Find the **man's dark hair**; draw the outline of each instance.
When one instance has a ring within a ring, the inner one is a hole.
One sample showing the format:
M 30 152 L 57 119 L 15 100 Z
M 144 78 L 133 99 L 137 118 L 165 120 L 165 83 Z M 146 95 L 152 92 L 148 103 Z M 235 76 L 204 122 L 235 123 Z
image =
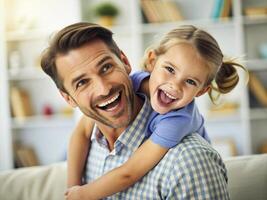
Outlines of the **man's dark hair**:
M 47 49 L 43 52 L 41 60 L 41 66 L 44 72 L 50 76 L 56 84 L 57 88 L 65 92 L 67 92 L 64 87 L 61 79 L 57 71 L 56 62 L 56 58 L 59 54 L 63 55 L 68 53 L 71 50 L 81 47 L 91 41 L 98 39 L 102 40 L 114 54 L 120 57 L 120 50 L 115 42 L 112 37 L 113 33 L 109 30 L 97 24 L 84 22 L 79 22 L 81 23 L 76 23 L 68 26 L 64 28 L 57 33 L 55 35 L 52 39 Z

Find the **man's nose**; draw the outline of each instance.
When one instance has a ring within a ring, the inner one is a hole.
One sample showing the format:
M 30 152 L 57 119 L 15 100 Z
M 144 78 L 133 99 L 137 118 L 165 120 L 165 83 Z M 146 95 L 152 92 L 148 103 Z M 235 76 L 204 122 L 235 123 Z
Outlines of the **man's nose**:
M 95 80 L 95 90 L 98 95 L 104 96 L 108 95 L 112 87 L 113 86 L 109 83 L 110 82 L 102 78 L 97 78 L 99 79 Z

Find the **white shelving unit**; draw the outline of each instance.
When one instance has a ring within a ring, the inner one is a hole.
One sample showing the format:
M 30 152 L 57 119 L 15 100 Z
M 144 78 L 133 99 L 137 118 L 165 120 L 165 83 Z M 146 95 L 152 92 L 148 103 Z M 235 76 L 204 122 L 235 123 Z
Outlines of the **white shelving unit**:
M 160 23 L 143 23 L 140 2 L 141 1 L 130 0 L 126 5 L 123 0 L 111 0 L 120 8 L 121 12 L 116 25 L 112 28 L 115 38 L 119 45 L 129 58 L 134 70 L 137 70 L 144 51 L 146 47 L 159 39 L 162 34 L 182 24 L 193 24 L 206 30 L 215 37 L 225 55 L 232 57 L 244 57 L 245 61 L 244 64 L 250 70 L 267 70 L 266 60 L 260 59 L 258 55 L 255 53 L 260 42 L 267 42 L 267 17 L 253 18 L 244 16 L 244 9 L 248 7 L 267 6 L 267 2 L 262 0 L 232 0 L 232 17 L 228 19 L 218 20 L 211 19 L 211 14 L 215 0 L 206 0 L 204 5 L 202 1 L 196 0 L 173 0 L 179 7 L 184 19 L 183 21 Z M 206 119 L 206 126 L 212 139 L 216 140 L 222 138 L 232 139 L 236 145 L 238 154 L 241 155 L 255 153 L 259 152 L 256 147 L 261 145 L 255 132 L 263 132 L 266 128 L 265 124 L 259 125 L 259 121 L 266 122 L 267 118 L 261 108 L 254 109 L 250 107 L 248 88 L 245 84 L 246 81 L 243 73 L 241 75 L 241 81 L 237 88 L 229 95 L 228 94 L 225 100 L 236 103 L 239 105 L 235 112 L 227 113 L 222 113 L 215 115 L 209 115 L 208 108 L 210 104 L 207 96 L 198 99 L 199 106 Z M 87 1 L 89 0 L 82 0 L 82 5 L 93 5 L 100 0 Z M 258 138 L 267 140 L 267 136 L 261 136 Z M 255 123 L 260 126 L 255 131 Z M 258 27 L 260 31 L 252 27 Z M 90 21 L 95 19 L 89 18 Z
M 0 26 L 0 37 L 3 41 L 0 41 L 0 96 L 0 127 L 1 131 L 0 138 L 0 170 L 3 169 L 9 169 L 13 167 L 13 162 L 12 139 L 10 122 L 10 118 L 8 117 L 10 112 L 9 107 L 9 101 L 7 97 L 9 96 L 7 76 L 7 68 L 4 66 L 7 66 L 7 62 L 5 58 L 6 58 L 6 47 L 4 43 L 5 37 L 5 32 L 3 24 L 4 25 L 5 24 L 4 17 L 5 13 L 4 6 L 4 0 L 0 0 L 0 24 L 2 24 L 2 26 Z
M 0 31 L 0 65 L 1 69 L 0 78 L 0 114 L 1 118 L 0 123 L 1 127 L 0 142 L 0 170 L 14 168 L 13 144 L 15 141 L 33 148 L 37 154 L 40 164 L 43 165 L 63 160 L 66 156 L 67 142 L 75 124 L 74 115 L 67 114 L 63 114 L 68 106 L 59 93 L 51 79 L 41 70 L 39 65 L 41 53 L 48 44 L 48 40 L 53 32 L 69 24 L 80 21 L 80 6 L 79 1 L 73 0 L 63 1 L 65 0 L 53 1 L 31 0 L 24 2 L 17 0 L 0 0 L 0 20 L 1 24 Z M 20 118 L 15 118 L 11 115 L 10 89 L 13 86 L 25 89 L 29 94 L 33 110 L 33 115 L 28 117 Z M 49 105 L 53 110 L 54 115 L 48 116 L 44 116 L 43 111 L 45 105 Z M 11 54 L 16 51 L 15 61 L 18 63 L 12 69 L 11 64 Z M 60 11 L 64 8 L 64 14 Z

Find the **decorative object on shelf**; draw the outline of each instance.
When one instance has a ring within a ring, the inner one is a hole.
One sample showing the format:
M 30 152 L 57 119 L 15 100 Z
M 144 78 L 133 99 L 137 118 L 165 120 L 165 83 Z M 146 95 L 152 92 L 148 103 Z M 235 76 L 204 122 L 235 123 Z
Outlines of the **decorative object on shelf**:
M 259 46 L 259 53 L 261 58 L 266 59 L 267 59 L 267 42 L 262 44 Z
M 59 113 L 61 113 L 65 116 L 72 116 L 74 112 L 74 109 L 72 107 L 68 106 L 67 106 L 63 108 L 62 108 L 61 112 Z
M 260 146 L 259 151 L 261 153 L 267 153 L 267 141 L 266 141 Z
M 22 66 L 21 63 L 21 56 L 19 51 L 17 50 L 13 50 L 15 51 L 11 51 L 9 55 L 9 68 L 13 70 L 20 70 L 18 69 Z
M 97 17 L 99 17 L 99 24 L 110 27 L 110 26 L 114 25 L 114 21 L 117 16 L 118 16 L 119 12 L 119 10 L 115 4 L 110 2 L 104 2 L 97 4 L 94 8 L 94 12 Z
M 52 106 L 48 104 L 47 104 L 43 106 L 42 110 L 42 114 L 45 116 L 49 116 L 53 115 L 54 112 Z

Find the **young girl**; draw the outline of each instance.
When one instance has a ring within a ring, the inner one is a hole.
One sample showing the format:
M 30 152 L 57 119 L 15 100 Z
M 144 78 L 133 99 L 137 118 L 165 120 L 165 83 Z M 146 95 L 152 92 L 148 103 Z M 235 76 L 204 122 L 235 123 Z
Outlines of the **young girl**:
M 205 139 L 209 141 L 207 134 L 203 125 L 203 119 L 198 110 L 195 104 L 194 98 L 202 95 L 208 91 L 212 101 L 215 101 L 211 91 L 224 94 L 229 92 L 237 85 L 239 78 L 235 66 L 240 67 L 246 71 L 240 64 L 229 61 L 223 61 L 223 55 L 215 39 L 206 32 L 192 26 L 182 26 L 171 31 L 165 35 L 158 45 L 149 48 L 144 59 L 144 67 L 147 72 L 139 72 L 131 76 L 135 91 L 147 94 L 150 98 L 151 105 L 155 112 L 151 114 L 147 127 L 147 137 L 149 137 L 136 151 L 128 161 L 120 167 L 116 168 L 94 181 L 85 185 L 81 186 L 82 172 L 84 167 L 87 154 L 93 126 L 93 122 L 87 117 L 83 117 L 79 123 L 77 128 L 71 138 L 68 162 L 68 189 L 66 193 L 67 200 L 86 199 L 100 199 L 124 190 L 135 183 L 147 173 L 159 162 L 169 149 L 175 146 L 186 136 L 192 133 L 198 133 Z

